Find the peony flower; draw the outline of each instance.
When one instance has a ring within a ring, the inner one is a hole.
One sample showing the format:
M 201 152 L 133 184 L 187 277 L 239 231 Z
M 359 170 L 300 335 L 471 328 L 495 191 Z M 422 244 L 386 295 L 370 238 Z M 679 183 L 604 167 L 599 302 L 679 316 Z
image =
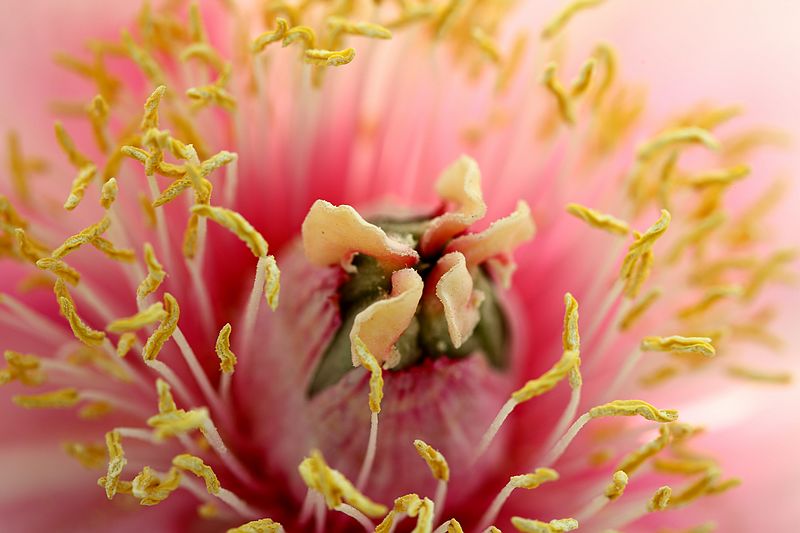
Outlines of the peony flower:
M 774 214 L 787 185 L 771 174 L 785 135 L 741 116 L 746 111 L 708 92 L 716 77 L 704 71 L 684 78 L 656 60 L 652 104 L 625 66 L 643 42 L 609 29 L 638 18 L 595 0 L 552 6 L 457 2 L 228 2 L 143 4 L 138 13 L 89 1 L 57 9 L 32 1 L 3 33 L 2 54 L 11 75 L 3 99 L 7 173 L 0 202 L 2 392 L 0 460 L 6 481 L 0 500 L 4 531 L 311 531 L 711 531 L 792 530 L 793 506 L 785 461 L 793 451 L 782 412 L 791 409 L 791 367 L 771 353 L 779 350 L 796 253 Z M 54 60 L 65 72 L 20 68 L 40 47 L 31 30 L 58 49 Z

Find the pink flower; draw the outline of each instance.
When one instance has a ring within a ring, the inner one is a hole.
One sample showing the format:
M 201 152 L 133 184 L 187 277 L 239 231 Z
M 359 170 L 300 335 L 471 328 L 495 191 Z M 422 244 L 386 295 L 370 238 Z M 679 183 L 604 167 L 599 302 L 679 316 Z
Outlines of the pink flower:
M 134 8 L 87 1 L 58 8 L 35 0 L 3 18 L 0 47 L 7 82 L 0 92 L 4 128 L 9 130 L 0 212 L 0 337 L 5 354 L 0 463 L 6 482 L 0 496 L 4 530 L 316 531 L 382 530 L 483 531 L 495 525 L 507 531 L 673 531 L 714 521 L 724 531 L 793 531 L 794 425 L 786 416 L 800 399 L 789 383 L 793 364 L 773 356 L 792 321 L 788 288 L 795 266 L 793 214 L 776 207 L 789 190 L 777 178 L 785 136 L 761 122 L 785 125 L 798 79 L 780 59 L 799 47 L 788 20 L 740 2 L 721 14 L 707 6 L 596 6 L 592 0 L 554 6 L 456 2 L 341 3 L 226 2 Z M 755 21 L 769 23 L 774 32 L 740 38 Z M 43 67 L 43 58 L 56 50 L 61 71 Z M 768 83 L 752 72 L 782 72 Z M 650 82 L 650 99 L 636 82 Z

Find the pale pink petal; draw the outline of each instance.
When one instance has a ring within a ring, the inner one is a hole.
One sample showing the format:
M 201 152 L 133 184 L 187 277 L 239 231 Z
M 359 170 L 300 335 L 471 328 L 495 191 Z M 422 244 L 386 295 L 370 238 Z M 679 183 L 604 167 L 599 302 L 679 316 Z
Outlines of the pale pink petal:
M 443 171 L 437 182 L 436 191 L 443 201 L 457 204 L 458 210 L 451 212 L 447 212 L 432 220 L 430 225 L 421 238 L 420 245 L 423 254 L 431 254 L 444 247 L 448 240 L 462 232 L 485 215 L 487 208 L 482 196 L 480 171 L 474 159 L 462 155 L 456 162 Z
M 356 316 L 350 335 L 351 343 L 358 337 L 362 340 L 370 351 L 381 363 L 385 363 L 389 368 L 396 365 L 399 361 L 399 355 L 393 346 L 408 327 L 416 312 L 424 286 L 422 279 L 414 269 L 404 269 L 393 273 L 392 278 L 392 291 L 389 298 L 374 303 Z M 352 353 L 354 367 L 358 366 L 359 362 L 355 352 Z
M 318 200 L 312 206 L 302 226 L 302 236 L 307 258 L 312 263 L 319 266 L 328 266 L 340 263 L 348 270 L 353 256 L 358 252 L 375 258 L 388 269 L 402 268 L 416 264 L 419 258 L 417 253 L 410 247 L 389 237 L 382 229 L 364 220 L 356 210 L 347 205 L 335 206 L 323 200 Z

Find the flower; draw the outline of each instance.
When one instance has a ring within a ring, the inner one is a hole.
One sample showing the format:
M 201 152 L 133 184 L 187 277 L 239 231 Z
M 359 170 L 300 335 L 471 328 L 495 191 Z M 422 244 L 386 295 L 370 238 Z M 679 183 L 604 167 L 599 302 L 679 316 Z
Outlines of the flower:
M 80 57 L 60 53 L 56 61 L 82 78 L 78 103 L 55 102 L 57 147 L 13 133 L 8 137 L 9 194 L 1 199 L 3 269 L 2 326 L 6 365 L 0 376 L 18 410 L 3 407 L 2 416 L 19 431 L 2 452 L 12 484 L 4 498 L 3 517 L 13 530 L 33 531 L 66 523 L 81 530 L 204 527 L 242 531 L 383 529 L 406 518 L 421 531 L 511 527 L 524 531 L 687 526 L 726 515 L 701 513 L 707 502 L 734 497 L 741 473 L 760 479 L 749 462 L 742 469 L 713 438 L 716 423 L 747 433 L 735 378 L 781 384 L 791 377 L 741 343 L 777 344 L 767 324 L 796 255 L 770 236 L 764 221 L 780 193 L 763 174 L 755 149 L 784 141 L 777 132 L 735 125 L 739 110 L 715 102 L 679 110 L 661 122 L 646 118 L 643 92 L 626 82 L 614 43 L 573 36 L 579 24 L 603 13 L 595 1 L 577 1 L 552 12 L 539 41 L 506 4 L 468 5 L 458 2 L 365 6 L 227 2 L 216 5 L 144 5 L 128 31 L 100 29 Z M 23 126 L 29 130 L 33 95 L 16 91 Z M 34 510 L 52 494 L 69 494 L 45 517 Z M 707 440 L 683 407 L 705 416 Z M 64 178 L 45 184 L 44 168 Z M 753 530 L 742 520 L 724 530 Z M 536 5 L 517 11 L 542 17 Z

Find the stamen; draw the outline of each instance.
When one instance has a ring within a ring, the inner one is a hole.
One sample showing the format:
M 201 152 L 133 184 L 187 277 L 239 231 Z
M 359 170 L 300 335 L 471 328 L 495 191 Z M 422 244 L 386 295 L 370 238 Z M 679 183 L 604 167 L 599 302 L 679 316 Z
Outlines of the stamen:
M 671 424 L 659 426 L 659 436 L 655 439 L 641 446 L 641 447 L 625 456 L 617 467 L 617 471 L 623 471 L 630 476 L 646 461 L 665 448 L 669 441 Z
M 621 266 L 620 275 L 625 284 L 625 294 L 630 298 L 635 298 L 644 282 L 648 276 L 653 262 L 652 248 L 656 240 L 665 233 L 670 224 L 671 216 L 667 210 L 662 209 L 658 220 L 642 234 L 635 233 L 635 240 L 630 246 Z
M 106 433 L 105 440 L 109 459 L 107 475 L 105 477 L 104 486 L 108 500 L 112 500 L 119 487 L 121 473 L 127 462 L 121 443 L 121 437 L 119 432 L 115 430 Z
M 615 217 L 575 203 L 571 203 L 566 206 L 567 212 L 586 222 L 593 227 L 607 231 L 618 235 L 625 236 L 629 233 L 630 229 L 627 223 Z
M 479 522 L 479 530 L 484 530 L 489 524 L 495 520 L 503 506 L 510 496 L 514 489 L 520 488 L 530 490 L 537 488 L 544 483 L 558 480 L 559 475 L 555 470 L 548 468 L 538 468 L 532 473 L 512 476 L 509 481 L 494 499 L 489 507 L 484 514 Z
M 251 45 L 251 49 L 254 54 L 260 53 L 271 43 L 283 40 L 288 30 L 289 25 L 285 19 L 278 17 L 275 21 L 277 29 L 273 31 L 263 33 L 256 38 Z
M 131 484 L 131 494 L 135 497 L 140 499 L 140 505 L 147 506 L 156 505 L 165 499 L 180 486 L 181 473 L 173 467 L 162 481 L 150 467 L 146 466 L 133 480 Z
M 102 469 L 106 462 L 106 448 L 101 444 L 72 442 L 68 442 L 63 445 L 64 451 L 79 462 L 84 467 L 90 469 Z
M 304 56 L 306 62 L 318 66 L 327 66 L 336 67 L 345 65 L 351 62 L 355 57 L 355 50 L 352 48 L 345 48 L 347 49 L 339 50 L 309 49 L 305 51 Z
M 280 270 L 279 270 L 274 256 L 270 255 L 265 258 L 265 262 L 264 295 L 269 306 L 274 312 L 277 308 L 279 303 L 280 287 Z
M 82 230 L 78 233 L 68 238 L 57 248 L 52 252 L 51 257 L 55 259 L 61 259 L 85 244 L 89 243 L 95 238 L 103 234 L 110 227 L 110 219 L 105 215 L 101 221 Z
M 110 208 L 117 198 L 119 190 L 117 179 L 112 177 L 102 185 L 100 202 L 103 208 L 107 210 Z
M 68 293 L 60 278 L 56 281 L 56 293 L 59 305 L 61 315 L 67 319 L 75 337 L 82 342 L 90 346 L 98 346 L 102 344 L 106 337 L 105 332 L 95 330 L 86 324 L 78 315 L 75 309 L 74 303 Z M 61 283 L 59 291 L 59 281 Z
M 48 251 L 44 246 L 28 236 L 26 232 L 21 228 L 18 227 L 14 229 L 15 238 L 17 242 L 20 256 L 25 259 L 35 264 L 41 259 L 44 258 Z
M 103 95 L 96 95 L 86 109 L 92 127 L 92 131 L 96 142 L 101 152 L 107 154 L 109 150 L 110 146 L 107 129 L 107 124 L 109 116 L 109 106 Z
M 390 30 L 378 24 L 370 22 L 358 22 L 350 21 L 342 17 L 338 17 L 334 16 L 327 19 L 327 24 L 334 32 L 338 32 L 369 37 L 379 39 L 392 39 L 392 34 Z
M 323 496 L 329 509 L 335 509 L 346 502 L 366 515 L 373 518 L 378 518 L 386 514 L 387 508 L 383 505 L 375 503 L 361 493 L 338 471 L 330 468 L 326 463 L 320 452 L 315 450 L 300 463 L 298 470 L 305 483 L 309 488 L 318 492 Z
M 370 372 L 369 387 L 369 406 L 371 413 L 370 431 L 367 449 L 357 481 L 357 487 L 361 488 L 365 486 L 373 465 L 377 447 L 378 418 L 381 408 L 381 403 L 383 396 L 383 378 L 381 368 L 374 356 L 359 337 L 351 339 L 352 347 L 358 362 Z
M 578 528 L 578 521 L 571 518 L 552 520 L 548 523 L 536 520 L 526 519 L 515 516 L 511 518 L 512 525 L 519 531 L 525 533 L 555 533 L 572 531 Z
M 122 333 L 137 330 L 165 319 L 167 315 L 161 302 L 157 302 L 132 316 L 116 320 L 107 325 L 106 329 L 110 332 L 115 333 Z
M 492 37 L 479 27 L 474 27 L 470 33 L 471 37 L 481 50 L 487 57 L 491 61 L 496 64 L 501 63 L 501 55 L 497 44 Z
M 208 493 L 215 495 L 219 493 L 221 488 L 218 478 L 211 468 L 203 462 L 202 458 L 187 454 L 182 454 L 173 458 L 172 462 L 173 466 L 191 473 L 203 479 L 205 482 Z
M 266 256 L 268 249 L 268 245 L 261 234 L 254 229 L 247 220 L 238 213 L 228 209 L 203 205 L 196 205 L 191 208 L 192 213 L 209 218 L 229 230 L 242 240 L 256 257 L 259 258 Z
M 668 486 L 662 486 L 656 491 L 647 504 L 647 510 L 650 512 L 665 510 L 669 505 L 672 494 L 672 489 Z
M 26 409 L 45 409 L 56 408 L 60 409 L 74 407 L 80 400 L 80 396 L 76 388 L 63 388 L 55 391 L 33 395 L 16 395 L 12 397 L 12 401 L 17 405 Z
M 226 533 L 284 533 L 284 529 L 282 525 L 269 519 L 259 519 L 261 520 L 252 521 L 232 529 L 228 529 Z
M 147 277 L 142 281 L 137 290 L 137 299 L 140 303 L 146 297 L 156 291 L 166 276 L 166 274 L 162 266 L 156 258 L 152 245 L 149 243 L 144 243 L 144 256 L 148 271 Z
M 438 522 L 439 516 L 444 508 L 447 490 L 447 484 L 450 476 L 449 467 L 443 455 L 435 449 L 421 440 L 418 439 L 414 441 L 414 445 L 418 453 L 426 462 L 432 474 L 438 481 L 436 492 L 434 498 L 434 510 L 433 523 Z
M 707 357 L 715 356 L 716 352 L 712 344 L 712 339 L 705 337 L 685 337 L 677 336 L 657 337 L 653 336 L 644 338 L 641 343 L 641 350 L 646 351 L 676 352 L 687 353 L 697 353 Z
M 735 284 L 709 288 L 698 303 L 680 309 L 677 314 L 678 318 L 686 319 L 705 312 L 718 302 L 726 298 L 736 298 L 742 296 L 746 291 L 740 286 Z
M 144 347 L 142 354 L 145 362 L 151 362 L 155 360 L 163 346 L 176 330 L 179 317 L 180 311 L 177 301 L 170 293 L 164 293 L 164 303 L 163 307 L 166 315 L 148 339 Z
M 609 503 L 619 498 L 624 492 L 627 486 L 629 479 L 627 474 L 623 470 L 618 470 L 613 474 L 611 483 L 605 489 L 604 494 L 599 496 L 594 499 L 580 512 L 577 514 L 579 522 L 584 522 L 594 516 L 604 508 Z
M 697 189 L 712 186 L 727 186 L 748 176 L 751 171 L 750 167 L 746 165 L 738 165 L 728 169 L 724 169 L 705 173 L 688 179 L 688 184 Z
M 569 93 L 572 98 L 577 98 L 584 94 L 589 88 L 596 65 L 596 60 L 593 58 L 589 58 L 584 64 L 579 72 L 578 76 L 571 85 Z
M 0 385 L 6 384 L 13 380 L 17 380 L 22 384 L 26 386 L 33 387 L 41 385 L 45 381 L 46 377 L 42 369 L 42 363 L 39 357 L 31 354 L 24 354 L 7 349 L 4 353 L 4 358 L 7 364 L 7 369 L 0 370 Z
M 576 14 L 584 10 L 601 5 L 604 0 L 575 0 L 569 4 L 548 23 L 543 30 L 541 35 L 544 40 L 549 40 L 555 37 L 568 23 Z
M 454 518 L 452 518 L 443 524 L 433 532 L 436 533 L 463 533 L 463 529 L 460 523 Z
M 550 63 L 545 69 L 542 78 L 542 82 L 552 95 L 555 97 L 561 117 L 567 124 L 572 125 L 575 123 L 575 112 L 573 100 L 561 82 L 556 76 L 557 63 Z
M 628 331 L 634 324 L 656 301 L 662 294 L 662 290 L 658 288 L 654 288 L 647 292 L 640 300 L 627 310 L 618 323 L 618 328 L 622 331 Z
M 790 372 L 773 372 L 755 369 L 736 365 L 728 367 L 728 374 L 735 377 L 757 382 L 785 385 L 792 383 L 793 377 Z
M 231 379 L 237 360 L 235 355 L 230 348 L 230 337 L 231 327 L 230 323 L 226 323 L 220 331 L 216 342 L 215 349 L 220 361 L 220 369 L 223 374 L 220 384 L 220 394 L 223 399 L 230 398 L 230 389 Z
M 615 400 L 611 402 L 591 408 L 588 412 L 576 420 L 567 432 L 546 455 L 543 464 L 550 465 L 555 463 L 561 456 L 583 426 L 593 419 L 601 417 L 614 416 L 640 416 L 648 420 L 663 423 L 675 421 L 679 415 L 676 410 L 660 410 L 642 400 Z

